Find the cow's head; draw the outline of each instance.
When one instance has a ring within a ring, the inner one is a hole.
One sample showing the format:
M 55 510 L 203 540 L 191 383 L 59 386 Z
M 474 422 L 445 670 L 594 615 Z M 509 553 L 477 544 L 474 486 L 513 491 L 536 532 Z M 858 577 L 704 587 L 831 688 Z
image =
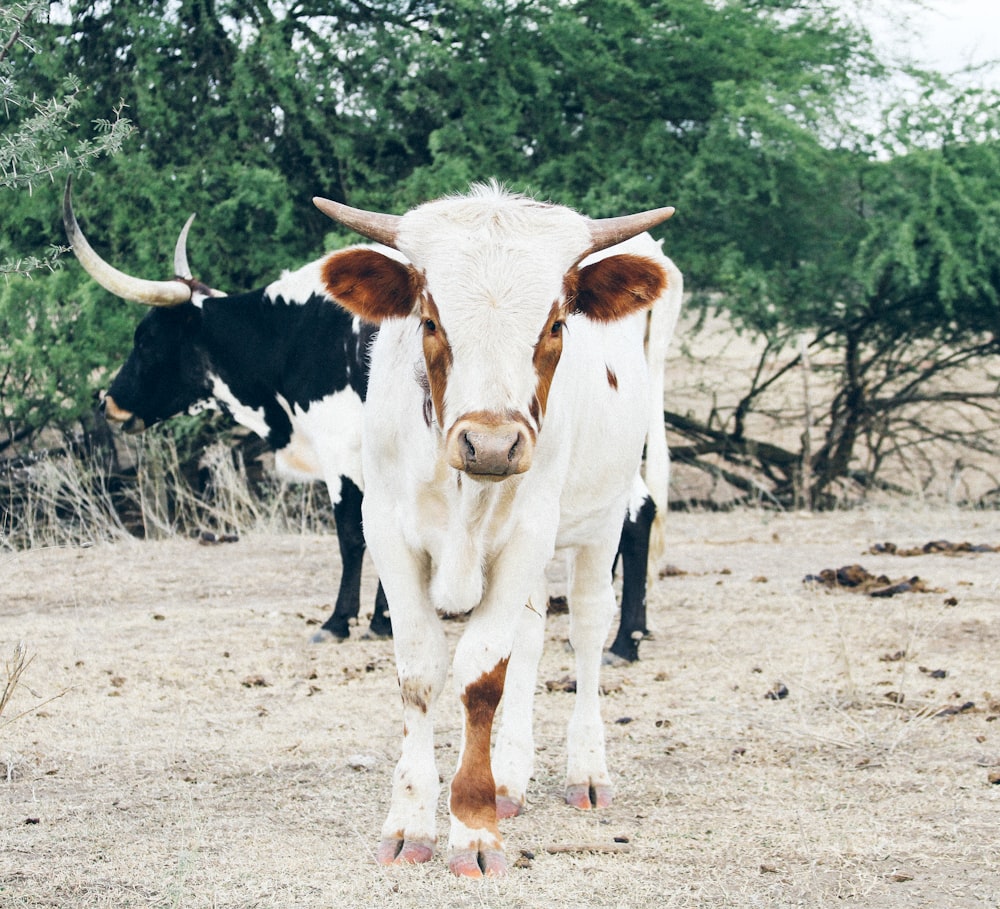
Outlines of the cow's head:
M 525 472 L 530 467 L 536 439 L 545 415 L 550 387 L 561 355 L 566 318 L 576 312 L 598 322 L 609 322 L 650 305 L 663 290 L 667 276 L 656 262 L 636 255 L 610 255 L 582 268 L 579 264 L 587 255 L 628 239 L 671 217 L 672 207 L 597 222 L 561 206 L 544 204 L 488 186 L 479 186 L 468 196 L 430 202 L 400 217 L 363 212 L 323 199 L 313 200 L 324 213 L 364 235 L 401 251 L 412 264 L 406 265 L 364 248 L 332 254 L 325 263 L 324 278 L 329 294 L 361 318 L 377 323 L 390 318 L 412 318 L 421 333 L 430 396 L 450 465 L 477 479 L 499 479 Z
M 210 296 L 216 293 L 192 280 L 186 254 L 186 239 L 191 220 L 187 222 L 176 244 L 174 262 L 175 280 L 153 281 L 130 276 L 113 267 L 96 254 L 81 230 L 72 208 L 71 185 L 67 182 L 63 205 L 64 224 L 70 244 L 83 267 L 101 286 L 118 297 L 154 307 L 139 324 L 135 332 L 133 349 L 104 397 L 103 404 L 107 420 L 122 425 L 127 432 L 136 432 L 185 410 L 208 397 L 209 381 L 197 339 L 202 319 L 201 309 L 192 302 L 196 295 Z

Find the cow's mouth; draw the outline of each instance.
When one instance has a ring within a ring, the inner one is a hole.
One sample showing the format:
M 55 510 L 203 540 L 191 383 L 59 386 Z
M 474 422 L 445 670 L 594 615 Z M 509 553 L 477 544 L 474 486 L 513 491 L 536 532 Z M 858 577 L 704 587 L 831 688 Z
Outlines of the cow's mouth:
M 140 417 L 132 416 L 122 424 L 122 431 L 128 434 L 138 434 L 143 432 L 147 428 L 145 423 Z
M 143 432 L 146 428 L 146 422 L 135 414 L 120 407 L 110 395 L 106 395 L 102 403 L 102 407 L 105 417 L 109 422 L 118 425 L 127 434 L 137 434 Z

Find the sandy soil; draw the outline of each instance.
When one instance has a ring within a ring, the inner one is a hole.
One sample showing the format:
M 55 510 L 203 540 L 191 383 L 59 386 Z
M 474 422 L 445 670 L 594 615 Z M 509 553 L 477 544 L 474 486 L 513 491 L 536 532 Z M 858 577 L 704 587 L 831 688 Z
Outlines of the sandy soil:
M 1000 552 L 903 557 L 866 554 L 875 541 L 914 546 L 938 538 L 1000 544 L 1000 514 L 867 509 L 828 516 L 756 513 L 672 515 L 670 561 L 680 572 L 656 582 L 649 597 L 655 639 L 644 643 L 639 664 L 606 668 L 604 713 L 617 796 L 612 808 L 584 815 L 561 803 L 565 724 L 573 698 L 555 685 L 572 673 L 565 616 L 551 616 L 537 699 L 538 756 L 527 814 L 501 824 L 515 868 L 503 881 L 463 882 L 451 877 L 440 853 L 427 866 L 382 869 L 373 860 L 401 730 L 390 642 L 309 645 L 310 624 L 326 616 L 337 569 L 334 540 L 322 537 L 248 536 L 238 543 L 207 548 L 185 539 L 0 556 L 0 658 L 22 640 L 34 658 L 0 722 L 0 907 L 18 907 L 675 907 L 1000 907 L 1000 787 L 989 780 L 1000 764 Z M 919 575 L 931 591 L 879 598 L 802 583 L 804 575 L 855 563 L 895 579 Z M 438 754 L 443 777 L 453 770 L 460 730 L 456 699 L 449 693 L 440 711 Z M 788 696 L 768 698 L 781 684 Z

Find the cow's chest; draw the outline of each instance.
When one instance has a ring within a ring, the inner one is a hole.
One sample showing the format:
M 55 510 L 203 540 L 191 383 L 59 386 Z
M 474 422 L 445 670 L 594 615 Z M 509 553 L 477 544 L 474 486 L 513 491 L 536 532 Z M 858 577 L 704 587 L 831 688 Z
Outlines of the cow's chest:
M 519 480 L 515 478 L 496 483 L 482 483 L 458 476 L 455 470 L 444 465 L 440 472 L 448 478 L 442 484 L 422 484 L 405 522 L 404 534 L 411 549 L 424 553 L 427 558 L 429 590 L 432 602 L 439 611 L 448 614 L 467 613 L 479 604 L 502 557 L 514 547 L 526 528 L 536 524 L 530 502 L 524 499 Z

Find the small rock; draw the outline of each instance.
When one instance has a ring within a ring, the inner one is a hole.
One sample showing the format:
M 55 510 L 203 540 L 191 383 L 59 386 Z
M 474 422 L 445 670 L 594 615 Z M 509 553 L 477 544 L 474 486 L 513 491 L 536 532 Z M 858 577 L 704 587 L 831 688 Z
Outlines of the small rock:
M 576 689 L 576 680 L 569 676 L 565 676 L 558 680 L 550 680 L 546 682 L 546 689 L 551 692 L 562 692 L 575 693 Z
M 347 764 L 352 770 L 359 771 L 369 771 L 375 768 L 378 764 L 378 758 L 371 754 L 355 754 L 347 757 Z
M 945 708 L 934 714 L 934 718 L 952 716 L 968 712 L 975 708 L 975 703 L 971 701 L 968 701 L 958 706 L 952 706 Z

